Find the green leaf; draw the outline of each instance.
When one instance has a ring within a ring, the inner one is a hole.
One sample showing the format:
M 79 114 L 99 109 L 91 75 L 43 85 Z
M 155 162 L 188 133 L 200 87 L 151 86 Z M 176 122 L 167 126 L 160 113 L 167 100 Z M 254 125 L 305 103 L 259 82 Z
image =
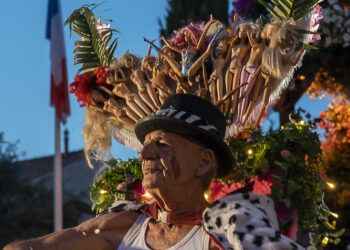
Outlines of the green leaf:
M 342 229 L 337 232 L 330 234 L 331 236 L 337 238 L 343 235 L 345 231 L 344 227 L 343 229 Z
M 283 2 L 281 3 L 287 7 L 289 12 L 291 12 L 289 11 L 293 8 L 292 7 L 291 3 L 287 0 L 279 0 L 279 2 Z
M 328 229 L 335 230 L 335 227 L 326 221 L 323 221 L 323 223 Z
M 99 60 L 97 58 L 95 59 L 88 59 L 82 58 L 78 58 L 74 60 L 74 64 L 84 64 L 91 63 L 95 64 L 95 63 L 99 64 Z
M 306 49 L 317 50 L 319 49 L 315 46 L 305 43 L 303 43 L 303 48 Z
M 83 47 L 92 48 L 92 45 L 90 41 L 77 41 L 74 43 L 76 47 Z
M 271 0 L 271 1 L 279 11 L 281 11 L 283 15 L 287 18 L 289 18 L 289 13 L 280 3 L 275 0 Z M 276 12 L 277 14 L 277 11 Z
M 271 14 L 273 16 L 281 20 L 283 19 L 274 11 L 272 7 L 268 5 L 265 1 L 261 0 L 258 0 L 258 2 L 264 6 Z
M 338 238 L 334 240 L 333 239 L 333 244 L 336 245 L 337 245 L 342 241 L 340 240 L 342 239 Z
M 76 47 L 73 51 L 74 54 L 78 53 L 85 54 L 83 53 L 88 54 L 95 54 L 94 50 L 92 48 L 84 47 Z
M 81 68 L 79 69 L 77 73 L 78 73 L 78 74 L 82 72 L 87 73 L 92 72 L 99 66 L 100 66 L 99 64 L 95 63 L 92 63 L 88 64 L 83 64 Z
M 108 62 L 110 63 L 113 57 L 113 56 L 118 44 L 118 40 L 116 39 L 115 39 L 110 46 L 108 51 L 109 55 Z

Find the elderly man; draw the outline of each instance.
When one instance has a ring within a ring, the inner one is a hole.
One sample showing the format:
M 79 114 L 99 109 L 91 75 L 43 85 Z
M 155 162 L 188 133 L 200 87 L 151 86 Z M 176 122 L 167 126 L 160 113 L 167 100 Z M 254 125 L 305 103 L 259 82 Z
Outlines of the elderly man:
M 203 195 L 213 177 L 223 177 L 231 171 L 234 165 L 231 152 L 223 140 L 226 126 L 224 116 L 212 104 L 198 97 L 190 95 L 177 94 L 169 97 L 160 110 L 151 115 L 142 118 L 135 126 L 135 134 L 143 144 L 143 148 L 140 152 L 144 177 L 142 185 L 154 198 L 155 202 L 141 207 L 134 208 L 127 202 L 121 202 L 115 209 L 119 212 L 112 212 L 99 216 L 73 228 L 63 230 L 35 239 L 14 243 L 5 247 L 5 250 L 13 249 L 174 249 L 300 249 L 300 247 L 287 238 L 280 235 L 272 200 L 263 195 L 250 193 L 249 186 L 228 195 L 210 205 L 205 199 Z

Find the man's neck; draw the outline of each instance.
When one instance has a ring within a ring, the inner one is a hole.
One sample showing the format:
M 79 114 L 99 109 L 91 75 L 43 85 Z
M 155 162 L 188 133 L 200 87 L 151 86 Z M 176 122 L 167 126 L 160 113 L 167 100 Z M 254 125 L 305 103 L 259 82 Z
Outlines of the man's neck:
M 210 204 L 204 199 L 204 191 L 200 188 L 194 188 L 188 189 L 183 186 L 179 187 L 179 186 L 171 187 L 171 192 L 166 190 L 155 189 L 147 190 L 154 198 L 158 204 L 161 209 L 166 211 L 175 213 L 192 212 L 198 211 L 202 210 Z

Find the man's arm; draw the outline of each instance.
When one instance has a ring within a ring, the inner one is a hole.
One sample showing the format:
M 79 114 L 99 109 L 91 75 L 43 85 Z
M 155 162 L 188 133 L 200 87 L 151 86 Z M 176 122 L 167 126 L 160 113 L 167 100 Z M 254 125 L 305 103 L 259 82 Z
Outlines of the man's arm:
M 132 212 L 126 212 L 110 213 L 89 220 L 73 228 L 66 229 L 37 238 L 23 241 L 15 242 L 5 246 L 4 250 L 32 249 L 35 250 L 40 249 L 57 250 L 66 249 L 64 250 L 97 249 L 115 249 L 122 241 L 125 235 L 140 213 Z

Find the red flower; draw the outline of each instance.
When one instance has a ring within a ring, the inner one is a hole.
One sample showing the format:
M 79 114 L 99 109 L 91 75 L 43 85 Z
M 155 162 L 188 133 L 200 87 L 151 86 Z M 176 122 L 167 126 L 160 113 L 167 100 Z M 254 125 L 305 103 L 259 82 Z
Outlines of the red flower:
M 270 177 L 266 176 L 259 176 L 258 180 L 255 180 L 255 182 L 253 188 L 253 192 L 256 193 L 267 194 L 271 194 L 271 186 L 272 186 L 274 182 L 273 181 Z
M 75 94 L 78 102 L 80 105 L 80 107 L 85 106 L 89 103 L 89 97 L 91 90 L 90 83 L 92 79 L 92 75 L 88 74 L 85 74 L 81 75 L 77 75 L 74 80 L 74 82 L 69 85 L 69 92 Z
M 209 189 L 210 191 L 210 203 L 214 202 L 215 200 L 219 199 L 227 194 L 236 190 L 240 188 L 244 187 L 244 185 L 239 183 L 233 183 L 229 188 L 227 184 L 223 185 L 220 181 L 218 182 L 212 182 Z
M 108 68 L 105 66 L 101 66 L 97 67 L 94 71 L 94 75 L 96 76 L 96 83 L 102 85 L 106 84 L 106 81 L 108 73 L 106 69 Z

